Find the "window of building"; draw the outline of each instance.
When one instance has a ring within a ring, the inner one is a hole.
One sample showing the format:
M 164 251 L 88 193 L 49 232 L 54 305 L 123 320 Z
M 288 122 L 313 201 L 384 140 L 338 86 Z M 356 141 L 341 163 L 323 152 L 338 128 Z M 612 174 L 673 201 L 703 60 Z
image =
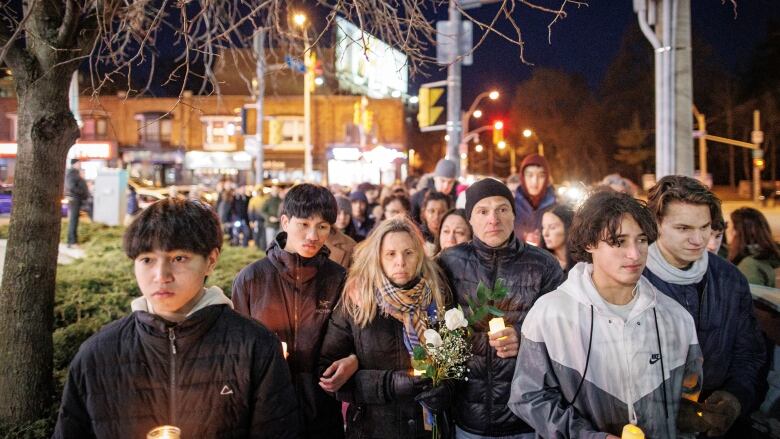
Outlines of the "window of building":
M 231 151 L 236 150 L 236 135 L 240 133 L 241 129 L 241 118 L 234 116 L 204 116 L 200 118 L 203 125 L 203 149 L 215 151 Z
M 86 117 L 82 120 L 81 137 L 84 139 L 105 139 L 107 135 L 107 120 L 103 118 Z
M 301 117 L 283 117 L 285 118 L 280 118 L 281 144 L 301 144 L 304 140 L 304 119 Z
M 172 120 L 171 116 L 164 113 L 154 112 L 136 114 L 135 118 L 137 122 L 137 126 L 139 135 L 139 143 L 151 142 L 170 143 L 172 130 Z

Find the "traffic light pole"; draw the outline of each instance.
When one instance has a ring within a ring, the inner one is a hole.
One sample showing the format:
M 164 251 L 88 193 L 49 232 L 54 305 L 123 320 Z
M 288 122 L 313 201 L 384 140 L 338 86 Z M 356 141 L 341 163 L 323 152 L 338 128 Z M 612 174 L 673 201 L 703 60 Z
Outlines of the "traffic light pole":
M 264 112 L 263 105 L 265 86 L 265 56 L 264 52 L 265 34 L 265 30 L 258 30 L 253 37 L 253 42 L 256 59 L 256 78 L 257 84 L 256 113 L 256 135 L 257 145 L 255 175 L 255 185 L 262 185 L 264 180 L 263 171 L 264 154 L 263 139 L 263 118 Z
M 455 55 L 455 60 L 449 64 L 448 68 L 447 87 L 447 114 L 446 131 L 448 135 L 446 158 L 452 161 L 456 166 L 456 175 L 461 176 L 460 161 L 460 148 L 462 132 L 461 111 L 461 55 L 460 50 L 456 50 Z M 461 16 L 460 12 L 457 8 L 456 0 L 449 0 L 449 20 L 454 31 L 454 38 L 456 42 L 456 48 L 459 48 L 461 25 Z

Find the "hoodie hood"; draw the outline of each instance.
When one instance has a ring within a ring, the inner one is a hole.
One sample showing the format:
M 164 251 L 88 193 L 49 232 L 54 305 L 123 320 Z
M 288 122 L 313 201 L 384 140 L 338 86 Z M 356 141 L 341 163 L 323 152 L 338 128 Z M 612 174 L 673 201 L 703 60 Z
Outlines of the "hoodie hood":
M 186 316 L 187 319 L 196 312 L 209 306 L 220 305 L 227 305 L 233 308 L 233 305 L 231 301 L 219 287 L 213 286 L 208 288 L 204 288 L 205 292 L 193 308 Z M 133 312 L 138 311 L 146 312 L 152 314 L 156 314 L 153 309 L 152 304 L 144 297 L 142 296 L 135 299 L 131 302 L 131 309 Z
M 595 311 L 600 314 L 620 318 L 611 309 L 596 288 L 592 278 L 593 269 L 593 265 L 588 263 L 580 262 L 569 271 L 567 280 L 557 289 L 586 306 L 593 306 Z M 645 277 L 641 276 L 638 282 L 637 293 L 639 296 L 629 316 L 630 319 L 655 306 L 657 298 L 657 291 Z

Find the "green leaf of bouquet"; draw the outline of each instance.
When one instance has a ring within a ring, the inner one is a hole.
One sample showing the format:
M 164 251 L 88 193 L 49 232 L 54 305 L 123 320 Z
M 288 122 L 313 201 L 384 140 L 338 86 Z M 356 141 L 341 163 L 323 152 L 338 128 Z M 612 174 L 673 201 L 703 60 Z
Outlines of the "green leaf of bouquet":
M 486 308 L 489 313 L 497 317 L 503 317 L 505 313 L 501 310 L 495 307 L 490 305 L 486 305 Z
M 419 345 L 414 347 L 413 352 L 413 359 L 417 361 L 421 361 L 426 359 L 427 355 L 425 348 Z

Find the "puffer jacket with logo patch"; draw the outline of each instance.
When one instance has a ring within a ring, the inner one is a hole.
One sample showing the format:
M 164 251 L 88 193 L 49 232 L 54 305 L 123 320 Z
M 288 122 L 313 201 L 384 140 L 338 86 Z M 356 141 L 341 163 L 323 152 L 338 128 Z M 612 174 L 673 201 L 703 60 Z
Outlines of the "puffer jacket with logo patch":
M 322 341 L 332 311 L 339 299 L 346 275 L 345 269 L 329 259 L 329 250 L 325 245 L 313 258 L 305 258 L 284 250 L 287 234 L 281 231 L 267 250 L 267 257 L 257 261 L 242 269 L 234 281 L 232 289 L 232 300 L 236 311 L 259 321 L 287 344 L 289 354 L 287 361 L 299 403 L 303 436 L 315 438 L 323 437 L 334 438 L 344 437 L 340 403 L 329 397 L 319 386 L 318 363 Z
M 513 325 L 519 337 L 523 319 L 538 297 L 557 288 L 563 281 L 564 275 L 557 261 L 548 252 L 521 242 L 512 234 L 506 247 L 494 248 L 488 246 L 475 237 L 472 241 L 447 249 L 440 254 L 439 261 L 457 304 L 468 311 L 467 296 L 476 299 L 477 286 L 481 282 L 492 289 L 499 277 L 504 280 L 508 289 L 508 296 L 494 305 L 504 312 L 505 325 Z M 473 357 L 468 361 L 468 380 L 459 383 L 454 405 L 455 421 L 458 427 L 468 432 L 481 435 L 498 436 L 532 432 L 532 428 L 511 412 L 507 406 L 517 358 L 498 358 L 495 349 L 488 345 L 487 318 L 477 324 L 471 341 Z
M 85 438 L 144 438 L 151 429 L 163 425 L 180 427 L 182 438 L 297 438 L 297 405 L 278 339 L 263 326 L 239 315 L 226 304 L 205 307 L 176 325 L 148 312 L 139 311 L 107 325 L 83 344 L 70 366 L 58 420 L 53 439 Z

